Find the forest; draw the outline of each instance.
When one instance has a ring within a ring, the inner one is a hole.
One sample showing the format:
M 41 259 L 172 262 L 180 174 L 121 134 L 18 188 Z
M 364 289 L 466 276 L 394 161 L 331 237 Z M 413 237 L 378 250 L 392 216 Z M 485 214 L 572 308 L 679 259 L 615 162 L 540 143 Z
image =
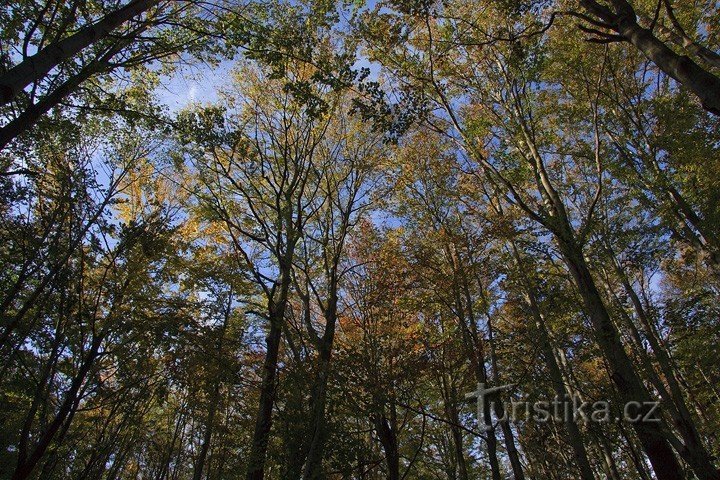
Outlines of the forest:
M 0 9 L 0 479 L 142 480 L 720 480 L 720 3 L 711 0 L 2 0 Z

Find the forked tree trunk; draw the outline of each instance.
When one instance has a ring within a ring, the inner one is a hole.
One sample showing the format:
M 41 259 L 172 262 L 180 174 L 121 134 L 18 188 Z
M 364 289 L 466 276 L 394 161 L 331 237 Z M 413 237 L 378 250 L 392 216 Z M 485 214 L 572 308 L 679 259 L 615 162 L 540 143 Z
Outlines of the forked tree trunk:
M 720 78 L 701 67 L 687 56 L 676 53 L 654 35 L 652 31 L 640 26 L 637 21 L 637 15 L 632 6 L 625 0 L 610 0 L 614 10 L 593 0 L 580 0 L 580 5 L 591 14 L 600 19 L 619 35 L 638 49 L 662 71 L 680 83 L 693 93 L 700 101 L 704 109 L 715 115 L 720 115 Z
M 331 366 L 332 350 L 337 319 L 337 292 L 333 291 L 330 296 L 329 305 L 325 312 L 326 325 L 324 334 L 320 340 L 317 369 L 313 387 L 313 397 L 311 409 L 312 421 L 312 435 L 307 459 L 303 472 L 303 480 L 314 480 L 322 478 L 322 464 L 327 436 L 325 415 L 327 398 L 327 389 Z
M 389 422 L 385 415 L 376 415 L 373 421 L 377 434 L 385 454 L 385 461 L 387 469 L 387 480 L 400 480 L 400 461 L 398 441 L 395 429 L 396 426 L 394 420 Z

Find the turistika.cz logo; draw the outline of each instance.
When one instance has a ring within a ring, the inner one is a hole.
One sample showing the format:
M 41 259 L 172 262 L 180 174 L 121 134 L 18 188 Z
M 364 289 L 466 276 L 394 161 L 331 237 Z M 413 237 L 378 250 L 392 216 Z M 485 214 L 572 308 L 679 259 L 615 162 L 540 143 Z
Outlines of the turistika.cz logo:
M 577 394 L 570 397 L 561 398 L 557 397 L 552 400 L 541 400 L 533 402 L 517 401 L 511 398 L 509 402 L 502 402 L 502 416 L 494 420 L 498 422 L 507 420 L 514 421 L 533 421 L 539 423 L 543 423 L 551 421 L 572 421 L 585 424 L 589 422 L 604 423 L 621 420 L 629 423 L 646 422 L 659 422 L 659 401 L 628 401 L 620 408 L 613 409 L 611 402 L 602 400 L 592 402 L 582 400 Z M 485 421 L 485 412 L 497 412 L 496 406 L 500 404 L 499 393 L 515 388 L 512 384 L 486 388 L 484 383 L 478 383 L 477 389 L 473 392 L 467 394 L 465 399 L 477 402 L 477 416 L 479 429 L 486 432 L 494 428 Z

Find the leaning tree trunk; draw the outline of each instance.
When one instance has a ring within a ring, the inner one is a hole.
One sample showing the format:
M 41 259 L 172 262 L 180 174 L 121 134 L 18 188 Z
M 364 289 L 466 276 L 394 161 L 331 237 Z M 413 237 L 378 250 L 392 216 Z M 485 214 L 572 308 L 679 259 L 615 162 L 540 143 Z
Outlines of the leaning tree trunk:
M 72 58 L 89 46 L 107 37 L 122 24 L 158 4 L 160 0 L 134 0 L 125 6 L 109 14 L 97 22 L 82 28 L 74 34 L 47 46 L 0 75 L 0 106 L 12 101 L 25 88 L 31 84 L 40 80 L 61 63 Z
M 120 51 L 127 42 L 119 41 L 102 55 L 84 67 L 42 98 L 36 103 L 29 106 L 19 115 L 0 129 L 0 150 L 4 149 L 11 142 L 20 135 L 31 130 L 41 117 L 78 89 L 80 85 L 94 75 L 107 70 L 113 57 Z
M 528 159 L 533 166 L 537 176 L 538 189 L 546 203 L 551 209 L 549 213 L 543 217 L 535 216 L 552 233 L 561 255 L 569 270 L 575 285 L 581 297 L 584 309 L 590 318 L 596 343 L 607 362 L 611 379 L 616 387 L 621 399 L 626 403 L 639 401 L 642 406 L 637 413 L 644 417 L 650 410 L 651 396 L 637 373 L 631 360 L 625 350 L 618 332 L 605 305 L 585 259 L 582 246 L 568 217 L 565 205 L 554 186 L 522 113 L 515 105 L 513 110 L 517 117 L 528 149 Z M 633 426 L 643 448 L 648 457 L 659 480 L 679 480 L 683 478 L 682 469 L 674 454 L 669 440 L 677 440 L 671 432 L 665 432 L 661 423 L 636 421 Z M 695 471 L 702 480 L 717 480 L 715 476 L 703 477 L 702 471 Z M 625 0 L 612 0 L 619 3 Z
M 52 420 L 40 435 L 30 455 L 21 455 L 12 476 L 12 480 L 24 480 L 29 478 L 61 429 L 66 427 L 72 420 L 79 405 L 81 389 L 98 356 L 103 337 L 101 334 L 93 340 L 91 347 L 78 372 L 73 378 L 69 389 L 58 411 Z
M 526 278 L 520 278 L 525 290 L 525 299 L 533 317 L 541 345 L 555 393 L 558 398 L 565 398 L 565 390 L 563 376 L 554 354 L 553 348 L 547 326 L 541 313 L 534 293 Z M 576 463 L 580 471 L 580 477 L 584 480 L 593 480 L 595 476 L 591 467 L 579 427 L 573 418 L 565 418 L 564 423 L 567 434 L 572 447 Z M 513 241 L 512 247 L 516 264 L 521 271 L 522 268 L 521 258 Z
M 583 304 L 593 326 L 596 340 L 608 363 L 611 379 L 616 386 L 621 397 L 626 402 L 640 402 L 644 404 L 637 413 L 643 416 L 648 413 L 650 407 L 643 402 L 651 402 L 651 397 L 636 372 L 629 357 L 625 351 L 618 333 L 610 317 L 584 258 L 581 249 L 565 229 L 564 234 L 556 235 L 559 247 L 582 299 Z M 682 470 L 669 443 L 665 433 L 657 423 L 637 421 L 632 424 L 643 448 L 648 457 L 659 480 L 679 480 L 683 479 Z M 700 477 L 710 479 L 715 477 Z
M 705 471 L 711 475 L 709 478 L 720 478 L 720 474 L 712 463 L 711 456 L 705 447 L 685 401 L 682 390 L 677 379 L 676 372 L 671 359 L 664 345 L 661 344 L 657 331 L 625 273 L 617 263 L 612 250 L 608 250 L 611 257 L 611 262 L 618 277 L 635 310 L 637 317 L 640 321 L 647 339 L 669 388 L 669 393 L 662 383 L 657 387 L 659 392 L 666 398 L 671 405 L 668 411 L 673 423 L 677 429 L 685 443 L 681 448 L 681 456 L 692 466 L 693 470 Z M 656 376 L 650 364 L 651 375 Z M 648 355 L 643 350 L 642 355 Z M 658 382 L 662 381 L 657 377 Z M 715 477 L 712 477 L 714 471 Z
M 614 10 L 593 0 L 580 0 L 580 5 L 588 12 L 601 20 L 607 27 L 615 31 L 618 35 L 638 49 L 662 71 L 680 83 L 693 93 L 700 101 L 704 109 L 715 115 L 720 115 L 720 78 L 704 69 L 688 57 L 676 53 L 654 35 L 652 31 L 639 25 L 637 21 L 637 15 L 632 6 L 625 0 L 610 0 Z

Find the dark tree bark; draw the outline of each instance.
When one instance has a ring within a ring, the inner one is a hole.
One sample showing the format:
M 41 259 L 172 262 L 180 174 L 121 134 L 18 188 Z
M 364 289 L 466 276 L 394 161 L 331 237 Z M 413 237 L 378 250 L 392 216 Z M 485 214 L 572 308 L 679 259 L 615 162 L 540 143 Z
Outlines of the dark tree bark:
M 469 480 L 464 444 L 463 433 L 460 427 L 461 424 L 458 409 L 458 396 L 456 386 L 450 377 L 445 374 L 441 374 L 440 379 L 444 403 L 445 415 L 448 421 L 453 444 L 454 456 L 455 462 L 457 469 L 457 476 L 458 480 Z
M 664 345 L 662 345 L 657 331 L 623 269 L 618 264 L 612 249 L 607 248 L 614 271 L 630 300 L 642 327 L 644 335 L 651 347 L 666 383 L 667 387 L 656 373 L 646 351 L 640 352 L 647 365 L 652 380 L 663 399 L 667 402 L 666 409 L 673 423 L 685 443 L 676 442 L 676 449 L 680 454 L 699 476 L 698 471 L 705 472 L 711 478 L 720 478 L 720 474 L 712 463 L 711 456 L 704 445 L 688 407 L 678 380 L 673 362 Z M 642 345 L 639 333 L 631 319 L 627 319 L 633 335 L 638 338 L 638 342 Z
M 326 322 L 324 334 L 318 341 L 318 360 L 316 373 L 313 384 L 313 399 L 311 409 L 312 435 L 308 454 L 303 473 L 303 480 L 314 480 L 322 478 L 322 464 L 327 436 L 325 414 L 327 399 L 327 388 L 331 365 L 332 351 L 337 320 L 337 281 L 333 280 L 331 284 L 331 291 L 327 307 L 324 312 L 324 317 Z
M 489 381 L 485 364 L 485 355 L 484 346 L 475 319 L 471 299 L 467 285 L 468 276 L 459 271 L 459 266 L 453 259 L 453 294 L 456 313 L 463 339 L 463 343 L 477 382 L 488 385 Z M 489 428 L 485 433 L 485 439 L 491 471 L 492 480 L 501 480 L 501 474 L 497 451 L 497 442 L 496 429 L 492 422 L 491 402 L 484 402 L 483 419 L 477 418 L 478 423 L 482 422 L 484 426 Z M 447 258 L 454 259 L 458 258 L 446 247 Z M 463 288 L 458 278 L 462 278 Z M 494 404 L 501 404 L 497 400 Z M 467 310 L 465 304 L 467 302 Z
M 392 417 L 389 422 L 388 418 L 384 415 L 376 415 L 373 419 L 373 423 L 377 434 L 385 454 L 385 461 L 387 468 L 387 480 L 400 480 L 400 461 L 398 442 L 395 426 L 395 422 Z
M 17 465 L 12 476 L 12 480 L 24 480 L 30 477 L 58 433 L 69 425 L 77 410 L 79 403 L 81 389 L 98 356 L 99 350 L 102 343 L 103 336 L 98 336 L 93 341 L 91 347 L 80 368 L 74 377 L 59 409 L 52 420 L 39 436 L 31 452 L 26 453 L 20 452 Z
M 282 322 L 275 319 L 271 323 L 266 339 L 266 352 L 262 370 L 262 382 L 258 409 L 248 462 L 247 480 L 262 480 L 264 476 L 264 468 L 269 436 L 272 424 L 272 411 L 275 399 L 276 389 L 276 378 L 282 329 Z
M 501 419 L 499 422 L 501 427 L 508 457 L 510 461 L 513 474 L 515 480 L 524 480 L 525 476 L 519 453 L 516 446 L 513 432 L 503 403 L 499 398 L 494 403 L 496 416 Z M 490 358 L 492 366 L 493 380 L 495 385 L 501 385 L 499 374 L 495 349 L 492 324 L 488 315 L 488 328 L 489 336 L 488 340 L 490 347 Z
M 633 367 L 632 362 L 625 351 L 617 331 L 607 311 L 581 251 L 573 240 L 567 238 L 560 234 L 556 239 L 582 299 L 586 311 L 590 317 L 595 333 L 595 338 L 609 365 L 611 378 L 625 402 L 648 402 L 652 400 Z M 683 477 L 681 468 L 668 441 L 665 433 L 656 422 L 633 422 L 633 427 L 648 457 L 659 480 L 681 480 Z M 648 407 L 643 406 L 638 413 L 644 416 L 648 411 Z
M 524 289 L 526 303 L 531 312 L 534 321 L 550 376 L 557 398 L 565 398 L 565 388 L 562 373 L 555 357 L 554 351 L 546 323 L 538 305 L 535 293 L 527 278 L 520 278 Z M 580 472 L 580 477 L 584 480 L 593 480 L 595 476 L 591 467 L 579 427 L 573 418 L 564 418 L 564 423 L 567 434 L 572 447 L 576 463 Z M 520 272 L 519 276 L 523 276 L 523 262 L 513 240 L 511 246 L 516 264 Z
M 537 186 L 548 208 L 548 212 L 539 215 L 524 204 L 526 211 L 551 232 L 582 300 L 584 309 L 591 321 L 595 340 L 607 362 L 611 379 L 624 403 L 639 402 L 643 405 L 638 413 L 643 417 L 649 411 L 652 398 L 636 371 L 632 361 L 625 350 L 618 331 L 613 322 L 593 277 L 584 255 L 582 239 L 589 224 L 590 218 L 586 218 L 579 234 L 575 231 L 569 218 L 564 202 L 555 188 L 535 143 L 534 137 L 523 113 L 515 104 L 513 110 L 520 124 L 521 131 L 527 147 L 527 160 L 535 170 Z M 670 439 L 674 439 L 674 435 L 665 429 L 663 423 L 636 421 L 632 425 L 644 450 L 648 457 L 659 480 L 679 480 L 683 478 L 682 469 L 674 454 Z M 701 477 L 715 480 L 715 476 Z
M 222 364 L 224 352 L 225 334 L 231 316 L 233 295 L 231 290 L 228 296 L 228 302 L 225 310 L 219 338 L 217 342 L 217 360 L 214 366 L 215 374 L 214 384 L 210 398 L 210 403 L 207 416 L 206 424 L 199 456 L 194 465 L 193 480 L 201 480 L 210 446 L 215 426 L 215 420 L 221 397 L 222 371 Z

